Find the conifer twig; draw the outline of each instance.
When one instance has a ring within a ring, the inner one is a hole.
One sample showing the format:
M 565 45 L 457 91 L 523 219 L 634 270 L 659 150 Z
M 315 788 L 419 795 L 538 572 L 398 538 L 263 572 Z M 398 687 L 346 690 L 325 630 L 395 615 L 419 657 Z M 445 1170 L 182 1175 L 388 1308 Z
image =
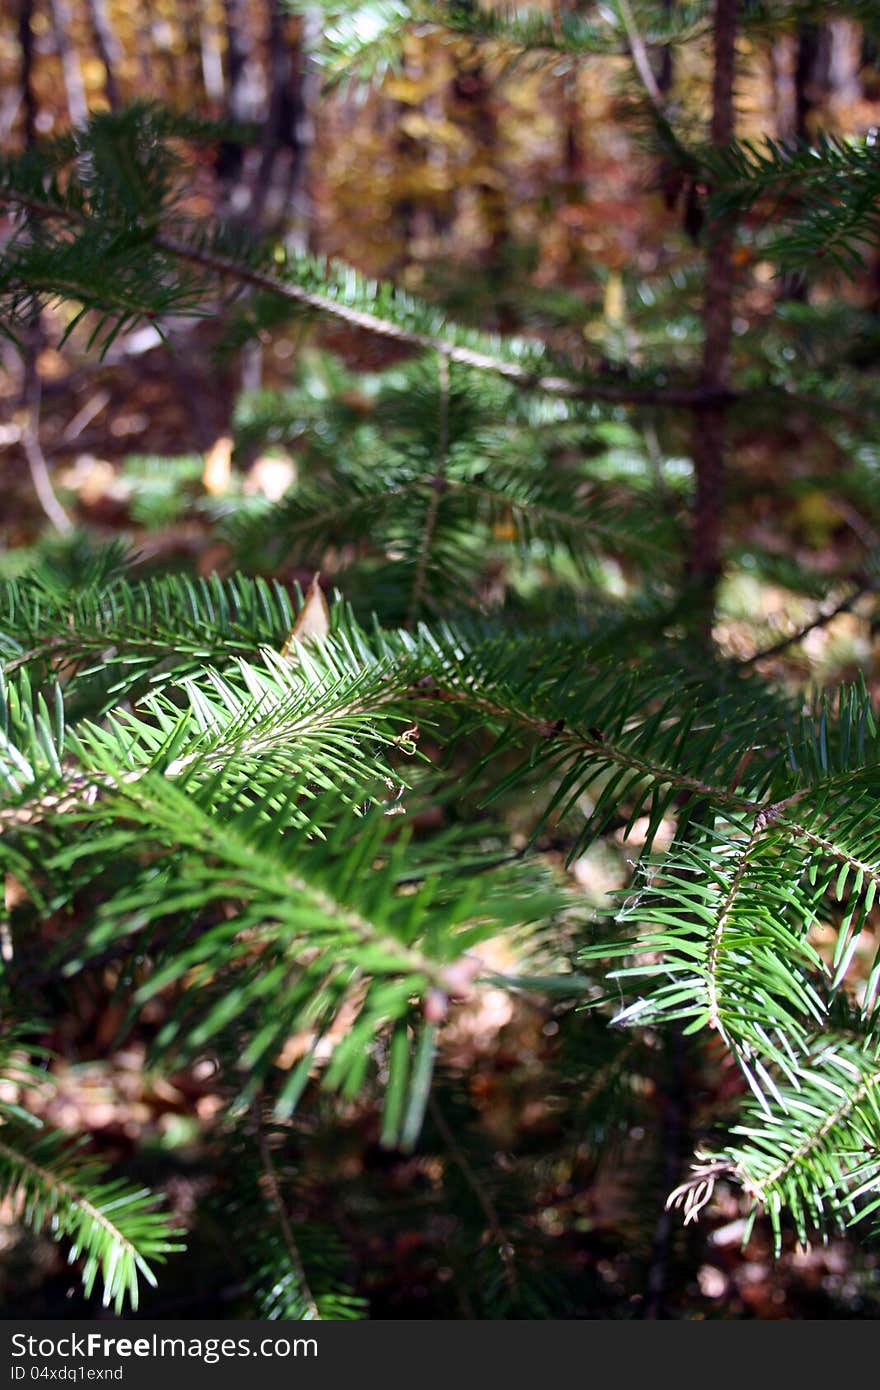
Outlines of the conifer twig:
M 880 582 L 876 577 L 861 583 L 830 610 L 819 614 L 813 619 L 791 634 L 741 660 L 737 664 L 740 670 L 748 669 L 765 659 L 774 657 L 790 647 L 799 643 L 811 633 L 827 625 L 840 615 L 851 611 L 859 600 L 867 594 L 876 591 Z
M 634 14 L 627 0 L 618 0 L 618 8 L 627 36 L 627 43 L 632 60 L 655 114 L 662 119 L 665 123 L 667 119 L 664 107 L 664 99 L 652 69 L 645 44 L 637 25 Z
M 669 406 L 692 407 L 706 403 L 710 398 L 702 388 L 615 386 L 594 382 L 586 382 L 558 374 L 544 374 L 473 348 L 451 342 L 444 338 L 409 329 L 377 314 L 339 303 L 331 297 L 288 282 L 268 272 L 239 264 L 231 257 L 183 242 L 161 233 L 154 238 L 156 248 L 179 259 L 303 305 L 365 331 L 421 350 L 439 353 L 451 362 L 493 373 L 523 388 L 575 400 L 639 405 L 664 404 Z M 736 392 L 726 388 L 721 394 L 724 400 L 736 399 Z
M 702 386 L 665 386 L 613 385 L 594 380 L 588 381 L 557 373 L 545 373 L 438 336 L 410 329 L 378 314 L 341 303 L 330 296 L 292 283 L 270 272 L 240 263 L 230 256 L 204 246 L 189 244 L 159 230 L 152 235 L 152 245 L 159 251 L 222 278 L 228 278 L 298 304 L 363 331 L 423 351 L 439 353 L 449 361 L 494 374 L 524 390 L 531 390 L 575 401 L 640 406 L 662 406 L 689 409 L 736 402 L 742 394 L 733 387 L 710 391 Z M 0 204 L 10 204 L 36 214 L 70 223 L 87 224 L 88 217 L 75 210 L 27 194 L 0 189 Z
M 295 1273 L 308 1316 L 312 1320 L 320 1320 L 320 1311 L 310 1288 L 304 1264 L 285 1205 L 278 1175 L 264 1131 L 256 1103 L 254 1108 L 257 1142 L 271 1203 L 277 1216 L 287 1256 Z

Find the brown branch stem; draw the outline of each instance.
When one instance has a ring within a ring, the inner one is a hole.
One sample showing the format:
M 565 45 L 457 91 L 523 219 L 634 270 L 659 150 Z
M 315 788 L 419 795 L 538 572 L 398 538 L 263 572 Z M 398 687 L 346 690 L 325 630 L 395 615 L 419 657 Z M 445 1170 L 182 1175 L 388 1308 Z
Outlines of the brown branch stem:
M 305 1268 L 284 1201 L 279 1178 L 263 1128 L 259 1114 L 255 1114 L 256 1132 L 261 1161 L 272 1205 L 277 1216 L 286 1252 L 297 1279 L 309 1319 L 320 1320 L 320 1313 L 316 1300 L 311 1292 Z
M 522 389 L 581 402 L 690 409 L 734 403 L 740 394 L 732 388 L 708 392 L 702 385 L 657 387 L 586 381 L 555 373 L 543 374 L 525 366 L 443 338 L 409 329 L 377 314 L 340 303 L 331 296 L 308 290 L 269 272 L 241 264 L 230 257 L 207 248 L 188 244 L 159 230 L 153 237 L 153 245 L 165 254 L 242 285 L 258 289 L 336 319 L 352 327 L 422 351 L 438 353 L 449 361 L 496 375 Z M 44 199 L 0 191 L 0 204 L 12 204 L 27 211 L 66 222 L 87 223 L 87 217 Z
M 486 1220 L 488 1230 L 497 1244 L 504 1271 L 505 1280 L 515 1298 L 519 1293 L 514 1248 L 508 1234 L 501 1223 L 499 1215 L 490 1195 L 476 1173 L 455 1137 L 434 1096 L 429 1095 L 428 1108 L 431 1118 L 452 1158 L 475 1197 Z
M 875 577 L 861 583 L 828 611 L 821 613 L 790 635 L 779 640 L 770 646 L 757 651 L 737 664 L 740 670 L 748 669 L 765 659 L 774 657 L 790 647 L 799 643 L 811 633 L 827 625 L 840 615 L 851 611 L 859 600 L 867 594 L 876 591 L 880 582 Z

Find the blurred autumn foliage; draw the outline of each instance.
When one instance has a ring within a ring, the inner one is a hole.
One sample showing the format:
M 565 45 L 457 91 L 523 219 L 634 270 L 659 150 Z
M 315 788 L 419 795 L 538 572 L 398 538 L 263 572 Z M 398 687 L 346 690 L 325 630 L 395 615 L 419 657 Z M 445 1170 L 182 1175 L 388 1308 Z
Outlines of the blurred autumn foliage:
M 127 325 L 98 358 L 62 291 L 40 307 L 22 340 L 2 339 L 0 568 L 9 582 L 44 562 L 74 592 L 99 548 L 120 540 L 136 557 L 136 576 L 266 574 L 289 596 L 321 574 L 356 611 L 405 628 L 452 611 L 540 628 L 664 600 L 659 649 L 681 636 L 671 595 L 683 573 L 709 596 L 697 641 L 786 691 L 859 678 L 876 695 L 880 246 L 866 237 L 855 274 L 775 259 L 765 204 L 718 212 L 705 176 L 687 173 L 658 138 L 657 116 L 671 111 L 678 136 L 704 142 L 720 105 L 709 6 L 697 7 L 688 43 L 643 42 L 639 29 L 646 7 L 675 18 L 681 6 L 614 6 L 607 52 L 530 51 L 427 21 L 408 27 L 396 59 L 367 84 L 335 71 L 323 43 L 334 22 L 322 9 L 275 0 L 17 0 L 0 15 L 0 136 L 11 155 L 142 101 L 217 123 L 213 138 L 182 140 L 181 217 L 266 245 L 279 274 L 305 252 L 386 280 L 480 332 L 539 340 L 593 384 L 581 416 L 564 416 L 565 391 L 531 411 L 507 379 L 473 388 L 462 367 L 421 371 L 412 343 L 345 318 L 306 314 L 224 280 L 207 310 Z M 229 1213 L 248 1223 L 248 1200 L 279 1201 L 303 1239 L 306 1264 L 331 1251 L 357 1309 L 376 1317 L 784 1318 L 877 1316 L 877 1255 L 850 1233 L 807 1249 L 788 1229 L 780 1258 L 764 1225 L 747 1228 L 748 1196 L 722 1181 L 702 1222 L 685 1226 L 663 1206 L 699 1144 L 737 1111 L 746 1087 L 721 1041 L 648 1031 L 612 1048 L 605 1020 L 539 989 L 506 989 L 528 956 L 515 934 L 481 943 L 485 979 L 450 1008 L 433 998 L 442 1029 L 436 1082 L 418 1147 L 388 1145 L 376 1093 L 308 1094 L 293 1121 L 254 1142 L 264 1161 L 250 1198 L 230 1189 L 229 1078 L 248 1065 L 209 1050 L 169 1071 L 152 1060 L 170 1005 L 156 993 L 132 1016 L 129 973 L 109 951 L 62 981 L 39 964 L 88 910 L 75 900 L 45 917 L 13 965 L 43 1019 L 50 1087 L 3 1084 L 39 1121 L 88 1140 L 111 1169 L 163 1191 L 188 1244 L 140 1305 L 155 1317 L 252 1317 L 255 1296 Z M 771 5 L 735 37 L 734 134 L 743 141 L 863 137 L 880 124 L 880 35 L 865 6 Z M 515 860 L 536 849 L 577 905 L 549 918 L 556 936 L 544 959 L 576 971 L 586 916 L 606 911 L 650 835 L 665 849 L 681 807 L 618 813 L 586 847 L 563 816 L 538 823 L 531 790 L 498 795 L 501 830 L 467 852 Z M 93 1312 L 49 1236 L 26 1232 L 12 1196 L 2 1206 L 0 1300 L 7 1316 L 74 1316 Z M 414 436 L 436 498 L 473 500 L 447 567 L 421 564 L 408 542 L 403 494 L 425 482 L 405 453 Z M 416 840 L 483 826 L 482 807 L 432 792 L 409 815 Z M 482 757 L 481 729 L 469 725 L 451 751 L 454 779 Z M 32 928 L 30 897 L 12 871 L 6 875 L 6 916 Z M 465 454 L 475 436 L 508 490 L 473 502 L 488 477 Z M 276 1066 L 293 1076 L 307 1052 L 302 1029 L 277 1048 Z M 418 750 L 435 769 L 450 755 L 441 731 L 422 729 Z M 570 529 L 583 510 L 604 526 L 595 555 Z M 714 272 L 721 303 L 715 355 L 703 291 Z M 610 8 L 562 1 L 537 7 L 549 21 Z M 817 951 L 833 957 L 841 922 L 816 925 Z M 348 524 L 343 484 L 371 505 Z M 360 1001 L 347 999 L 332 1038 L 353 1027 Z M 0 235 L 13 239 L 21 210 L 2 205 Z M 76 660 L 57 649 L 52 670 L 62 682 Z M 559 495 L 536 494 L 555 475 Z

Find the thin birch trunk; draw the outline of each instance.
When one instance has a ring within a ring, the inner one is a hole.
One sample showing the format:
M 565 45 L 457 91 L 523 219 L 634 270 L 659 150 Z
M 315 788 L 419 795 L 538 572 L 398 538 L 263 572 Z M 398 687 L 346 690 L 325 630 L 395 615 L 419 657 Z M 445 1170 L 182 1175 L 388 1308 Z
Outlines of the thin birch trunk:
M 88 118 L 88 105 L 79 54 L 72 35 L 73 13 L 67 0 L 52 0 L 55 45 L 61 62 L 69 115 L 73 126 L 83 126 Z
M 87 0 L 88 13 L 96 48 L 105 71 L 105 88 L 108 104 L 113 111 L 120 106 L 120 95 L 116 75 L 116 70 L 123 60 L 123 53 L 113 27 L 105 0 Z

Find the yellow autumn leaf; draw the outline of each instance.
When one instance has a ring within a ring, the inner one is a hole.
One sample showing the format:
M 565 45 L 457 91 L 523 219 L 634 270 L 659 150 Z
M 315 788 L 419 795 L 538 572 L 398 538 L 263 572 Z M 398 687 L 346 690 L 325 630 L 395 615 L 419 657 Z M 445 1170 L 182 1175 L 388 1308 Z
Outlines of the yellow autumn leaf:
M 320 575 L 316 573 L 308 589 L 304 603 L 294 625 L 281 650 L 281 655 L 295 664 L 297 660 L 295 647 L 308 641 L 321 640 L 330 633 L 330 615 L 326 599 L 319 583 Z
M 801 531 L 808 545 L 817 549 L 822 547 L 828 543 L 832 535 L 843 519 L 839 507 L 832 496 L 821 489 L 813 489 L 800 496 L 793 509 L 796 528 Z
M 408 76 L 397 76 L 386 81 L 384 89 L 386 94 L 393 99 L 407 105 L 418 105 L 433 89 L 433 81 L 427 78 L 417 80 Z
M 400 129 L 411 138 L 428 140 L 457 149 L 467 149 L 471 143 L 465 132 L 453 122 L 441 119 L 434 119 L 419 111 L 413 111 L 403 115 L 399 122 Z
M 604 316 L 607 324 L 620 325 L 625 319 L 625 297 L 622 277 L 616 270 L 609 274 L 606 284 L 604 298 Z
M 224 494 L 228 491 L 231 477 L 231 465 L 233 442 L 231 436 L 221 435 L 206 453 L 202 479 L 202 484 L 208 493 L 215 496 Z

